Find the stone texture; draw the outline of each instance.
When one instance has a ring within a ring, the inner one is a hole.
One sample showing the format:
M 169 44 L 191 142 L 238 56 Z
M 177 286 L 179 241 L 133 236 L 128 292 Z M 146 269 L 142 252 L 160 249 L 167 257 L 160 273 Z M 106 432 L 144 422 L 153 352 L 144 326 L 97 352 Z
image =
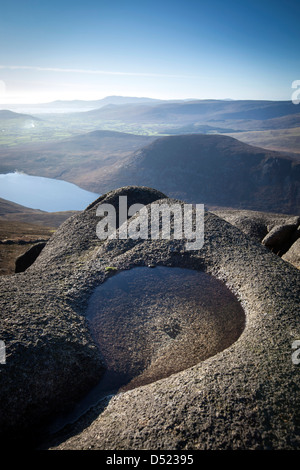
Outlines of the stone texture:
M 300 366 L 292 363 L 292 341 L 300 339 L 299 320 L 299 300 L 300 274 L 298 270 L 229 223 L 208 211 L 205 215 L 205 240 L 202 250 L 185 251 L 185 240 L 114 240 L 100 241 L 95 235 L 97 205 L 105 202 L 116 203 L 120 195 L 128 195 L 130 204 L 134 202 L 147 204 L 165 197 L 161 193 L 145 188 L 127 187 L 108 193 L 80 214 L 67 220 L 50 240 L 33 265 L 25 272 L 1 279 L 1 326 L 0 337 L 7 345 L 7 365 L 0 365 L 1 431 L 24 438 L 26 429 L 37 433 L 41 421 L 77 399 L 98 380 L 103 372 L 102 358 L 91 336 L 85 316 L 89 299 L 95 289 L 113 274 L 107 267 L 115 267 L 119 271 L 139 266 L 158 265 L 203 270 L 224 282 L 240 301 L 246 316 L 245 329 L 237 341 L 226 349 L 189 368 L 152 383 L 106 398 L 73 425 L 42 446 L 48 449 L 106 449 L 113 450 L 164 449 L 299 449 L 300 442 L 299 385 Z
M 285 245 L 289 240 L 294 232 L 298 229 L 296 224 L 285 224 L 283 225 L 277 225 L 270 230 L 270 232 L 266 235 L 262 241 L 262 244 L 276 251 L 280 251 Z
M 298 238 L 293 244 L 289 250 L 282 256 L 282 260 L 283 259 L 288 262 L 295 266 L 296 268 L 300 269 L 300 238 Z
M 299 217 L 281 214 L 253 211 L 249 210 L 229 209 L 210 210 L 216 215 L 217 215 L 233 225 L 237 227 L 252 238 L 261 242 L 266 236 L 275 226 L 290 225 L 299 225 Z
M 260 242 L 289 263 L 292 259 L 296 260 L 295 256 L 297 244 L 288 256 L 284 255 L 290 250 L 293 245 L 300 237 L 300 217 L 287 215 L 259 212 L 254 211 L 229 209 L 227 210 L 213 210 L 215 214 L 237 227 L 243 232 L 255 240 Z M 293 266 L 298 266 L 298 262 L 292 262 Z

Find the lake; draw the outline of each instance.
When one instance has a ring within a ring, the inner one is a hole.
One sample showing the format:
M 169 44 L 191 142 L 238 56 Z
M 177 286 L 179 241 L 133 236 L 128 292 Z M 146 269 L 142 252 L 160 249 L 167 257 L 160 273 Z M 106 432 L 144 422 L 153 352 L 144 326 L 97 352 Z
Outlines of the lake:
M 7 200 L 11 201 L 29 208 L 38 209 L 49 212 L 65 211 L 72 210 L 83 210 L 91 203 L 99 197 L 99 194 L 87 191 L 71 183 L 65 181 L 42 177 L 28 175 L 24 173 L 14 172 L 15 173 L 0 174 L 0 197 Z

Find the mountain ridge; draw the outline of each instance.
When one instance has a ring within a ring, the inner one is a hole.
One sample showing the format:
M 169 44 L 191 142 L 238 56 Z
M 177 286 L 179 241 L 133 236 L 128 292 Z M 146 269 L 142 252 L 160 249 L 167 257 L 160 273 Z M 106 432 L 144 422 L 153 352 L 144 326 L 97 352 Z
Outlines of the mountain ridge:
M 172 196 L 189 202 L 254 210 L 284 213 L 298 213 L 300 209 L 300 164 L 289 157 L 276 152 L 245 144 L 232 137 L 217 135 L 197 135 L 188 135 L 162 137 L 125 159 L 121 165 L 110 167 L 105 174 L 105 179 L 98 185 L 98 192 L 103 193 L 114 187 L 126 186 L 131 184 L 151 187 L 155 187 L 159 190 Z
M 34 116 L 28 115 L 30 114 L 17 113 L 17 112 L 6 109 L 0 109 L 0 120 L 8 120 L 21 119 L 40 120 L 40 118 Z
M 154 139 L 154 137 L 129 134 L 112 131 L 98 130 L 68 138 L 57 142 L 37 143 L 24 144 L 22 148 L 2 149 L 0 157 L 0 173 L 5 173 L 13 171 L 17 169 L 31 175 L 41 176 L 66 180 L 88 190 L 88 187 L 97 187 L 99 180 L 98 172 L 99 168 L 114 164 L 121 161 L 136 150 L 146 145 Z
M 111 109 L 110 118 L 114 115 L 128 119 L 133 116 L 128 116 L 128 110 L 135 117 L 145 114 L 148 119 L 159 118 L 167 119 L 165 115 L 177 116 L 190 115 L 194 120 L 196 116 L 208 119 L 216 118 L 221 119 L 252 119 L 257 120 L 272 119 L 290 115 L 299 114 L 298 108 L 291 101 L 282 101 L 242 100 L 231 101 L 223 100 L 204 100 L 182 101 L 167 101 L 150 107 L 145 103 L 136 105 L 136 104 L 129 103 Z M 107 107 L 88 111 L 84 114 L 88 116 L 97 116 L 105 114 L 108 110 Z

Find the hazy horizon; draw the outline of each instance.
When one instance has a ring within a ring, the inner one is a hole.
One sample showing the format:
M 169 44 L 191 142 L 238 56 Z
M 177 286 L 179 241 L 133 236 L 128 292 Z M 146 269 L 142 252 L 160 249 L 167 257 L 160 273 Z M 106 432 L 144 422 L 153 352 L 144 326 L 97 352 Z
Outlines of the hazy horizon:
M 163 100 L 162 98 L 151 98 L 148 96 L 136 96 L 114 95 L 107 96 L 103 96 L 99 97 L 97 96 L 93 98 L 87 99 L 71 98 L 67 99 L 61 98 L 55 99 L 48 101 L 37 101 L 9 102 L 0 102 L 0 106 L 5 105 L 14 107 L 19 106 L 34 105 L 32 106 L 44 105 L 62 102 L 72 103 L 73 102 L 80 101 L 89 103 L 90 102 L 100 101 L 104 99 L 113 97 L 126 98 L 150 99 L 164 101 L 184 101 L 188 102 L 197 101 L 268 101 L 281 102 L 292 101 L 289 99 L 248 99 L 250 100 L 235 98 L 237 99 L 227 98 L 187 98 L 173 99 L 171 98 Z M 146 104 L 145 102 L 140 104 Z
M 46 103 L 58 100 L 92 100 L 114 95 L 144 97 L 166 100 L 186 99 L 191 95 L 192 99 L 291 100 L 292 82 L 300 78 L 298 45 L 300 36 L 298 21 L 300 10 L 300 4 L 290 0 L 284 1 L 245 0 L 246 2 L 213 0 L 209 2 L 190 0 L 139 2 L 135 0 L 107 2 L 92 0 L 68 0 L 45 2 L 34 0 L 12 2 L 5 0 L 1 4 L 0 36 L 3 46 L 0 58 L 0 104 Z

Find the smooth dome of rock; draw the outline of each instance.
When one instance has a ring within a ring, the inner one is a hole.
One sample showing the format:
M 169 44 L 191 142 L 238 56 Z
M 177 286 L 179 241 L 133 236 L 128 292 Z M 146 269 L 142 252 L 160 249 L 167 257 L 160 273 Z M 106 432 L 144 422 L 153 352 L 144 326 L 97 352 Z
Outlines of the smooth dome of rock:
M 172 375 L 116 395 L 90 411 L 88 421 L 84 415 L 77 432 L 73 430 L 47 443 L 47 448 L 64 449 L 109 449 L 113 450 L 164 449 L 299 449 L 299 366 L 292 362 L 292 343 L 299 338 L 299 302 L 300 272 L 225 220 L 207 212 L 205 216 L 205 240 L 201 250 L 185 251 L 185 240 L 98 240 L 95 230 L 98 221 L 96 210 L 99 204 L 116 202 L 120 195 L 127 195 L 131 203 L 149 204 L 160 199 L 168 203 L 173 202 L 159 192 L 147 188 L 125 187 L 105 195 L 80 214 L 69 218 L 55 233 L 32 266 L 25 272 L 1 279 L 1 338 L 7 345 L 7 364 L 1 366 L 1 430 L 3 439 L 19 437 L 18 443 L 31 433 L 35 436 L 44 421 L 78 400 L 102 377 L 104 370 L 103 360 L 92 337 L 85 314 L 91 294 L 113 274 L 108 268 L 113 267 L 119 272 L 147 265 L 184 268 L 206 272 L 224 283 L 241 303 L 246 319 L 244 330 L 235 342 L 216 354 Z

